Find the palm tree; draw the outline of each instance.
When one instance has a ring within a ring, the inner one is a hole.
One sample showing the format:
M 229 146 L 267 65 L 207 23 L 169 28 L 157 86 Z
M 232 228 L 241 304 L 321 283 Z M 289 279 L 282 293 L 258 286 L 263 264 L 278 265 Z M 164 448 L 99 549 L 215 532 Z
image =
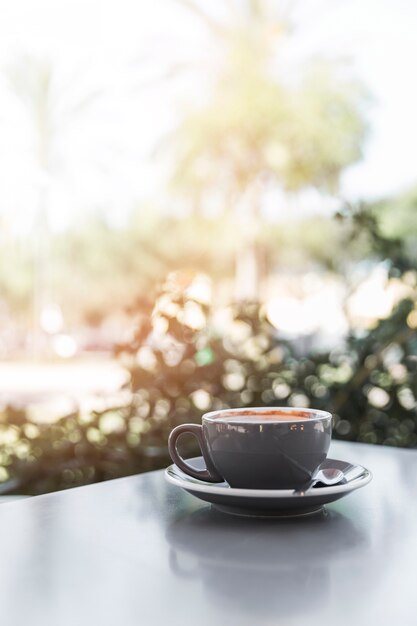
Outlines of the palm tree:
M 32 151 L 32 165 L 36 186 L 37 206 L 32 230 L 33 258 L 33 291 L 32 302 L 33 338 L 33 356 L 38 357 L 46 348 L 45 335 L 41 326 L 41 315 L 51 296 L 49 289 L 49 224 L 55 205 L 51 198 L 51 186 L 56 182 L 75 172 L 79 163 L 71 162 L 71 152 L 75 161 L 82 161 L 86 155 L 68 150 L 67 142 L 80 134 L 74 127 L 81 118 L 91 113 L 94 103 L 103 96 L 103 87 L 86 86 L 80 85 L 76 76 L 69 76 L 65 82 L 51 59 L 31 57 L 18 57 L 14 63 L 5 68 L 4 72 L 12 94 L 19 102 L 32 133 L 30 144 Z M 103 162 L 96 153 L 90 164 L 97 168 L 103 168 Z

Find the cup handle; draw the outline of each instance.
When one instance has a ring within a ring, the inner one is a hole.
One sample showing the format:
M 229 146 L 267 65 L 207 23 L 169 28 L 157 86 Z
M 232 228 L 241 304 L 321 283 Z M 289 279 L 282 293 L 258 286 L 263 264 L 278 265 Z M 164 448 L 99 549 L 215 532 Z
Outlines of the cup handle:
M 170 434 L 168 441 L 169 454 L 176 465 L 185 473 L 197 479 L 209 482 L 223 482 L 224 480 L 219 474 L 215 468 L 210 456 L 205 439 L 203 435 L 202 426 L 195 424 L 184 424 L 176 427 Z M 187 463 L 179 454 L 177 448 L 177 441 L 180 436 L 186 433 L 194 435 L 197 439 L 207 468 L 203 470 L 197 470 Z

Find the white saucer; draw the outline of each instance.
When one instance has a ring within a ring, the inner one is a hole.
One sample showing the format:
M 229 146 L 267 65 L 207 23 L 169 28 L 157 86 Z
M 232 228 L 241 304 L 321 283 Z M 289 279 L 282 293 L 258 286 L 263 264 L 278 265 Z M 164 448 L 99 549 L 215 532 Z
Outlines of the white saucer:
M 232 488 L 226 482 L 220 483 L 210 483 L 196 479 L 185 474 L 175 465 L 169 466 L 165 471 L 166 480 L 170 483 L 180 487 L 201 500 L 211 503 L 217 508 L 225 512 L 237 515 L 262 516 L 296 516 L 314 513 L 322 509 L 323 505 L 335 501 L 364 486 L 372 480 L 372 473 L 364 467 L 337 460 L 328 459 L 322 464 L 322 468 L 337 468 L 344 473 L 345 482 L 331 486 L 315 486 L 306 495 L 296 494 L 291 490 L 268 490 Z M 203 457 L 186 460 L 194 467 L 200 469 L 205 467 Z

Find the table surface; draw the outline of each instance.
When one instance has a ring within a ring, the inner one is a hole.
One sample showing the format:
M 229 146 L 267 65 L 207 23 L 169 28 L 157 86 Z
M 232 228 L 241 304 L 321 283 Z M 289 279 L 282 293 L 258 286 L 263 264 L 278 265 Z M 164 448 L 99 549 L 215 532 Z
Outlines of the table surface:
M 160 471 L 0 505 L 0 622 L 6 626 L 140 626 L 167 625 L 225 626 L 292 625 L 309 626 L 329 624 L 361 626 L 367 624 L 413 626 L 417 623 L 417 451 L 334 442 L 329 456 L 365 465 L 375 474 L 372 483 L 326 508 L 326 513 L 296 520 L 274 520 L 238 518 L 217 512 L 208 505 L 166 483 Z

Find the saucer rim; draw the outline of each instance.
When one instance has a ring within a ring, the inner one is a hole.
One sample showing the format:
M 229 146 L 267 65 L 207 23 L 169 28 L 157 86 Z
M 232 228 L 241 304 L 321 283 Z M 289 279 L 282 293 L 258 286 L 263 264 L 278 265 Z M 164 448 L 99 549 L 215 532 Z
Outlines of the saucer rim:
M 190 490 L 200 493 L 209 493 L 219 495 L 227 495 L 231 497 L 278 498 L 305 498 L 307 494 L 294 493 L 294 489 L 248 489 L 219 486 L 215 483 L 209 483 L 202 481 L 189 477 L 173 463 L 165 469 L 164 474 L 166 480 L 170 483 L 189 491 Z M 372 479 L 373 475 L 371 471 L 360 464 L 352 463 L 353 467 L 358 467 L 363 469 L 364 473 L 348 482 L 325 487 L 320 487 L 320 489 L 313 489 L 308 492 L 308 497 L 315 497 L 319 498 L 328 495 L 349 492 L 364 486 L 368 484 Z M 192 460 L 203 459 L 202 455 L 188 460 Z M 337 461 L 349 463 L 338 458 Z M 336 461 L 335 459 L 326 459 L 329 461 Z M 180 472 L 184 478 L 179 475 Z

